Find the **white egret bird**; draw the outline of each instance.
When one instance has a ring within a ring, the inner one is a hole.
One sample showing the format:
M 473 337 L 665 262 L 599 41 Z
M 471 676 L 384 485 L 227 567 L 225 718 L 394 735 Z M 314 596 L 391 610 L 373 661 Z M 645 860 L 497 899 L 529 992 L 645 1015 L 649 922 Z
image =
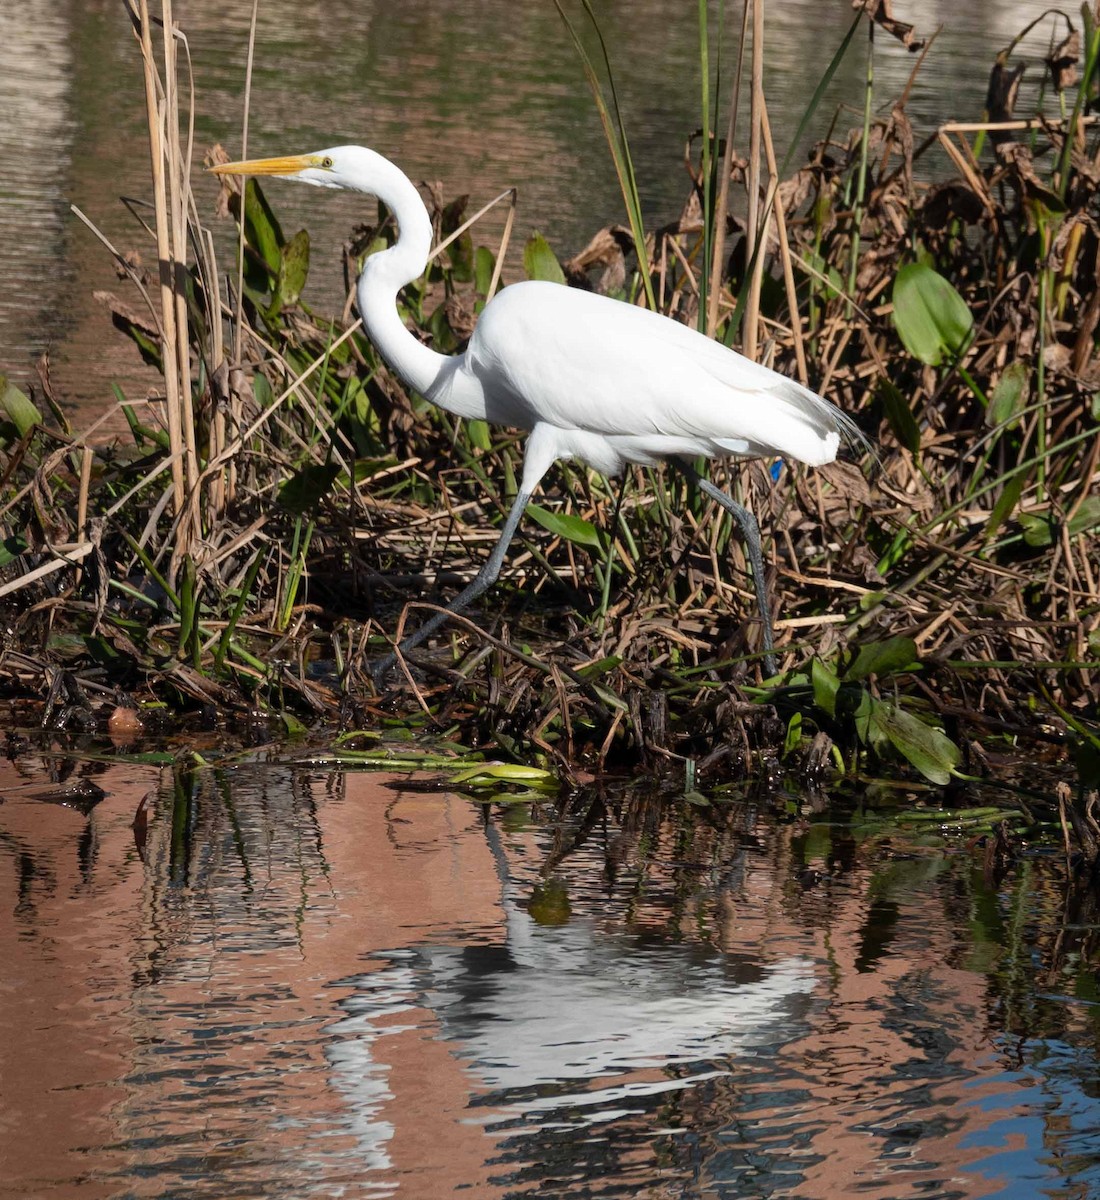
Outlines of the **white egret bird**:
M 765 670 L 775 674 L 772 634 L 758 526 L 750 512 L 692 469 L 696 457 L 783 457 L 817 467 L 833 460 L 842 441 L 854 444 L 864 440 L 852 420 L 819 395 L 670 318 L 603 296 L 546 282 L 528 281 L 506 287 L 485 307 L 464 354 L 446 357 L 423 345 L 403 323 L 395 306 L 399 289 L 419 277 L 428 262 L 432 239 L 431 219 L 415 186 L 398 167 L 371 149 L 349 145 L 298 155 L 224 164 L 213 168 L 219 175 L 279 176 L 322 187 L 354 190 L 377 197 L 393 214 L 400 233 L 393 247 L 367 257 L 357 288 L 358 306 L 367 334 L 383 358 L 408 386 L 449 413 L 529 430 L 520 487 L 492 552 L 473 580 L 448 606 L 399 643 L 402 653 L 426 640 L 452 613 L 460 612 L 495 582 L 523 512 L 546 471 L 558 459 L 578 459 L 608 476 L 617 475 L 627 462 L 652 466 L 665 459 L 676 465 L 739 522 L 747 547 L 762 624 Z

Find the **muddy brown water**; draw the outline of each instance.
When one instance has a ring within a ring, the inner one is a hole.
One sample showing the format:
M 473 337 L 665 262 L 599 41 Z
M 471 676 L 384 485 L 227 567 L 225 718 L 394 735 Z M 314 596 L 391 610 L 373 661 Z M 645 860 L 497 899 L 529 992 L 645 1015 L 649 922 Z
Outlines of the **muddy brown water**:
M 0 765 L 0 1195 L 15 1197 L 518 1197 L 975 1197 L 1100 1196 L 1100 1009 L 1095 976 L 1096 911 L 1073 900 L 1057 855 L 1031 854 L 994 883 L 965 844 L 906 845 L 861 811 L 814 813 L 797 798 L 737 801 L 708 812 L 672 802 L 486 807 L 416 780 L 264 758 L 188 773 L 130 763 L 89 763 L 34 749 Z
M 320 6 L 289 0 L 261 0 L 249 148 L 255 155 L 303 151 L 347 141 L 367 141 L 399 162 L 414 180 L 441 180 L 448 198 L 467 192 L 477 207 L 511 186 L 520 190 L 515 246 L 540 229 L 563 257 L 577 252 L 598 228 L 624 218 L 614 170 L 576 52 L 553 6 L 540 0 L 388 5 L 375 0 L 340 0 Z M 159 380 L 141 367 L 135 348 L 114 329 L 95 291 L 112 290 L 139 307 L 140 299 L 117 280 L 112 258 L 68 210 L 74 202 L 121 248 L 151 259 L 151 243 L 119 197 L 147 198 L 149 169 L 139 57 L 122 0 L 3 0 L 0 17 L 0 369 L 22 383 L 35 379 L 33 362 L 48 349 L 59 399 L 85 424 L 114 402 L 111 384 L 118 382 L 130 399 L 143 399 Z M 608 42 L 649 225 L 675 220 L 688 192 L 682 160 L 685 138 L 700 124 L 696 7 L 666 0 L 597 5 Z M 895 4 L 896 14 L 928 34 L 943 26 L 907 106 L 919 138 L 947 119 L 979 119 L 994 54 L 1048 6 L 1040 0 L 975 0 L 968 4 Z M 767 5 L 766 75 L 771 121 L 782 154 L 853 15 L 848 0 L 788 0 Z M 250 4 L 193 0 L 174 6 L 194 65 L 197 156 L 217 140 L 238 153 Z M 308 298 L 326 311 L 342 307 L 340 244 L 372 210 L 361 198 L 328 196 L 290 186 L 269 189 L 288 233 L 306 224 L 315 242 Z M 897 41 L 879 33 L 875 51 L 877 97 L 886 108 L 901 93 L 915 60 Z M 861 106 L 865 39 L 837 73 L 811 136 L 822 137 L 838 103 Z M 1021 89 L 1020 109 L 1033 107 L 1050 38 L 1065 33 L 1051 18 L 1028 38 L 1018 57 L 1029 65 Z M 732 69 L 740 20 L 738 5 L 725 5 L 726 79 Z M 213 222 L 214 184 L 200 175 L 195 185 L 204 219 Z M 486 245 L 498 239 L 504 216 L 499 213 L 479 228 Z M 232 259 L 227 221 L 218 225 L 223 271 Z M 719 6 L 712 3 L 712 47 L 718 45 Z M 841 131 L 862 122 L 854 110 L 840 118 Z M 1080 24 L 1077 4 L 1065 10 Z M 579 4 L 568 9 L 583 24 Z M 522 269 L 512 262 L 505 281 Z

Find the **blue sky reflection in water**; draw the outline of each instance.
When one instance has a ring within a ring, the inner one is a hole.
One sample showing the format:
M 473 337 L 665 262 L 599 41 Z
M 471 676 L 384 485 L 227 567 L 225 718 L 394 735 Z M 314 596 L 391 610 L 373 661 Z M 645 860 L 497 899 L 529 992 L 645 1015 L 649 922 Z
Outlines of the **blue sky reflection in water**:
M 0 768 L 0 945 L 5 993 L 0 1010 L 0 1196 L 130 1197 L 441 1196 L 463 1189 L 476 1196 L 921 1197 L 1100 1196 L 1095 945 L 1095 902 L 1067 889 L 1057 858 L 1024 860 L 994 887 L 975 852 L 892 846 L 881 830 L 805 813 L 776 821 L 770 803 L 717 805 L 703 812 L 638 798 L 485 814 L 469 800 L 367 775 L 267 764 L 174 775 L 128 765 L 88 765 L 27 753 Z M 84 774 L 107 793 L 84 812 L 56 800 Z M 148 827 L 135 844 L 134 816 L 147 795 Z

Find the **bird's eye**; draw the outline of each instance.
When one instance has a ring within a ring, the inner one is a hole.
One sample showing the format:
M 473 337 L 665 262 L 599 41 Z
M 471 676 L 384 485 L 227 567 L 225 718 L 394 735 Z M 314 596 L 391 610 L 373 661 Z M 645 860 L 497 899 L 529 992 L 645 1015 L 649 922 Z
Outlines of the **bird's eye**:
M 331 169 L 333 166 L 333 159 L 329 156 L 324 156 L 321 164 L 324 169 Z

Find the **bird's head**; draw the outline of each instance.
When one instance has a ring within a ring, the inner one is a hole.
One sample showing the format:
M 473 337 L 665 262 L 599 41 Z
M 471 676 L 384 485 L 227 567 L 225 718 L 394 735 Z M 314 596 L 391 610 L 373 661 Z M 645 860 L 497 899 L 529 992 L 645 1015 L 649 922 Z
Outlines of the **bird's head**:
M 342 146 L 311 153 L 219 164 L 211 168 L 212 172 L 221 176 L 277 176 L 322 187 L 362 190 L 362 179 L 365 157 L 374 158 L 373 152 L 357 146 Z

